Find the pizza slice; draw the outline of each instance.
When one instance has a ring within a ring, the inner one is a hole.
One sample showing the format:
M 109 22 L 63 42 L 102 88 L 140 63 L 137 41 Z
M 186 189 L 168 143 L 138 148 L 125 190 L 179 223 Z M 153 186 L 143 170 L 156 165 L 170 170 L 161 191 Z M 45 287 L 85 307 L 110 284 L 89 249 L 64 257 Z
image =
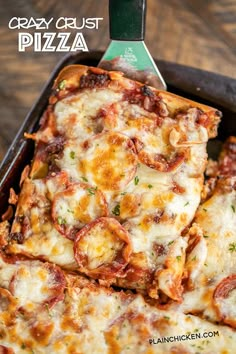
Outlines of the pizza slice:
M 146 302 L 142 295 L 116 291 L 100 286 L 96 282 L 63 271 L 57 266 L 47 262 L 23 260 L 8 258 L 3 253 L 0 257 L 0 352 L 11 354 L 18 353 L 22 354 L 27 353 L 48 354 L 55 353 L 61 354 L 72 353 L 78 354 L 93 353 L 100 354 L 119 353 L 138 353 L 161 354 L 165 352 L 170 354 L 203 352 L 208 353 L 233 353 L 235 346 L 236 334 L 232 329 L 226 326 L 215 325 L 194 315 L 186 315 L 177 311 L 161 310 Z
M 55 82 L 49 105 L 43 116 L 39 131 L 29 137 L 35 140 L 36 148 L 31 170 L 24 182 L 19 199 L 11 233 L 6 242 L 5 250 L 10 254 L 19 254 L 56 263 L 66 269 L 77 271 L 98 280 L 104 285 L 114 284 L 118 286 L 148 292 L 151 297 L 165 301 L 166 297 L 180 302 L 183 290 L 181 285 L 188 241 L 182 234 L 191 222 L 199 205 L 203 183 L 203 175 L 207 159 L 206 146 L 208 139 L 215 136 L 221 113 L 214 109 L 174 95 L 167 92 L 163 92 L 123 77 L 121 73 L 106 71 L 79 65 L 67 67 L 61 72 Z
M 236 328 L 236 314 L 235 307 L 236 285 L 236 141 L 235 137 L 230 137 L 225 143 L 218 164 L 218 170 L 216 171 L 217 179 L 216 185 L 210 197 L 199 207 L 194 220 L 194 224 L 190 230 L 190 240 L 186 265 L 188 276 L 187 288 L 184 297 L 182 308 L 185 312 L 198 313 L 211 320 L 217 322 L 221 322 Z

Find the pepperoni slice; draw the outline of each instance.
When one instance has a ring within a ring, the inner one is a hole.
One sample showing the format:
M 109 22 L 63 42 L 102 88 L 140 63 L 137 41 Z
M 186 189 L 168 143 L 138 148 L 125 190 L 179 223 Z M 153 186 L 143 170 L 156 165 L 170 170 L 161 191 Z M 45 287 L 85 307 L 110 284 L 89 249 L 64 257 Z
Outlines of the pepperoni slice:
M 73 183 L 65 190 L 56 194 L 52 204 L 52 219 L 57 230 L 64 236 L 74 241 L 75 236 L 80 229 L 92 221 L 100 217 L 109 215 L 106 201 L 103 193 L 96 188 L 86 183 Z
M 149 167 L 161 172 L 171 172 L 175 170 L 184 162 L 186 158 L 188 153 L 188 149 L 180 148 L 173 147 L 170 143 L 170 132 L 173 127 L 173 120 L 167 117 L 161 127 L 159 127 L 157 122 L 153 119 L 153 126 L 149 126 L 145 122 L 146 129 L 142 128 L 142 133 L 140 133 L 140 129 L 136 131 L 132 139 L 135 145 L 139 160 L 143 163 Z
M 112 278 L 115 276 L 121 276 L 122 271 L 127 264 L 128 264 L 131 252 L 131 247 L 128 232 L 122 227 L 118 221 L 112 218 L 103 217 L 98 219 L 81 229 L 77 236 L 74 245 L 75 258 L 81 270 L 94 277 L 108 278 Z
M 217 286 L 213 294 L 214 304 L 216 308 L 218 314 L 222 321 L 227 324 L 232 326 L 232 327 L 236 328 L 236 311 L 235 307 L 236 287 L 236 274 L 233 274 L 223 279 Z
M 140 161 L 149 167 L 161 172 L 171 172 L 175 170 L 185 161 L 186 157 L 186 152 L 182 151 L 173 153 L 168 156 L 163 155 L 165 154 L 152 152 L 145 151 L 145 148 L 140 148 L 141 144 L 136 139 L 136 144 L 135 144 L 138 151 L 138 156 Z
M 66 283 L 64 275 L 60 268 L 50 263 L 32 262 L 33 263 L 21 264 L 13 275 L 10 284 L 9 289 L 14 296 L 19 299 L 20 305 L 23 308 L 32 310 L 32 306 L 39 305 L 45 305 L 49 308 L 51 308 L 58 302 L 64 299 L 64 290 Z
M 124 134 L 113 132 L 105 132 L 97 135 L 84 143 L 83 159 L 81 161 L 81 171 L 91 184 L 98 186 L 99 189 L 106 190 L 121 190 L 134 178 L 137 166 L 137 157 L 135 147 L 131 139 L 130 139 Z
M 14 354 L 15 353 L 13 349 L 2 345 L 0 345 L 0 354 Z

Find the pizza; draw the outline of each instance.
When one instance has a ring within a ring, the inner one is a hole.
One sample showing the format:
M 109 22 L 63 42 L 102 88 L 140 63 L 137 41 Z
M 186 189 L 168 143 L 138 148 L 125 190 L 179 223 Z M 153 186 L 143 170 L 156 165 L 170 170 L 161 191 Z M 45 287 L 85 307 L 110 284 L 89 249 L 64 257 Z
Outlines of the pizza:
M 188 280 L 183 303 L 181 305 L 187 313 L 201 313 L 204 317 L 216 322 L 222 322 L 236 328 L 235 296 L 236 292 L 236 141 L 235 137 L 230 137 L 225 143 L 220 156 L 218 165 L 212 170 L 215 181 L 214 186 L 208 198 L 199 207 L 196 213 L 193 225 L 190 230 L 189 250 L 185 267 L 188 274 Z
M 18 260 L 13 262 L 2 255 L 0 261 L 0 339 L 0 353 L 99 353 L 103 354 L 114 353 L 182 353 L 232 353 L 235 347 L 236 333 L 229 327 L 213 324 L 193 315 L 186 315 L 178 311 L 160 310 L 145 301 L 142 295 L 138 294 L 127 293 L 102 286 L 81 276 L 70 274 L 54 264 L 35 260 Z
M 192 221 L 200 201 L 204 172 L 207 159 L 206 146 L 208 139 L 215 136 L 220 115 L 218 111 L 206 106 L 200 105 L 166 92 L 161 92 L 139 83 L 124 78 L 121 74 L 83 66 L 72 66 L 64 69 L 56 80 L 49 105 L 41 121 L 41 128 L 32 137 L 36 143 L 36 150 L 31 169 L 24 181 L 6 251 L 11 254 L 17 254 L 52 262 L 64 268 L 82 273 L 105 284 L 134 289 L 139 289 L 154 298 L 167 297 L 177 301 L 181 300 L 183 289 L 181 283 L 188 239 L 181 234 Z
M 54 353 L 232 353 L 235 341 L 234 290 L 236 283 L 234 256 L 235 238 L 235 138 L 231 137 L 226 143 L 218 162 L 207 166 L 211 174 L 206 182 L 204 176 L 207 165 L 207 141 L 216 136 L 221 114 L 218 110 L 128 79 L 120 73 L 79 65 L 71 65 L 62 70 L 55 81 L 47 108 L 42 117 L 38 131 L 24 136 L 35 141 L 35 152 L 31 165 L 25 167 L 21 178 L 19 196 L 12 189 L 9 201 L 15 208 L 13 222 L 3 221 L 0 225 L 0 290 L 2 297 L 0 344 L 3 353 L 23 352 Z M 224 205 L 216 224 L 214 219 L 220 205 Z M 216 249 L 221 271 L 214 265 Z M 230 222 L 221 228 L 225 216 Z M 222 241 L 222 246 L 218 253 L 218 246 Z M 228 249 L 230 257 L 224 257 Z

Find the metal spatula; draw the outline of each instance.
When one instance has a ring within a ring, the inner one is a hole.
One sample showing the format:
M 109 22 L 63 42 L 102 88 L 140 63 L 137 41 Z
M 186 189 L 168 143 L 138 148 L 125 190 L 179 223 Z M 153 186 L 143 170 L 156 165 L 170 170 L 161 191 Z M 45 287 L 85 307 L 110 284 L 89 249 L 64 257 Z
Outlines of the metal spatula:
M 108 70 L 116 70 L 124 72 L 125 76 L 135 80 L 140 81 L 148 85 L 154 86 L 161 90 L 166 90 L 166 85 L 159 71 L 144 42 L 146 10 L 146 0 L 109 0 L 110 37 L 112 40 L 109 46 L 101 60 L 98 66 Z

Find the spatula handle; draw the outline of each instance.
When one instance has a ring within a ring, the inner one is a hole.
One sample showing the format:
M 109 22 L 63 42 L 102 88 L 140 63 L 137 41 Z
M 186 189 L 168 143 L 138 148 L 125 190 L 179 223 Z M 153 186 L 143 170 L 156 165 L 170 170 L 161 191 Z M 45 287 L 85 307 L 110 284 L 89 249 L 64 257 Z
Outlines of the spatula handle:
M 110 30 L 110 38 L 114 40 L 124 40 L 135 41 L 144 40 L 145 30 L 146 8 L 146 0 L 109 0 L 109 8 Z

